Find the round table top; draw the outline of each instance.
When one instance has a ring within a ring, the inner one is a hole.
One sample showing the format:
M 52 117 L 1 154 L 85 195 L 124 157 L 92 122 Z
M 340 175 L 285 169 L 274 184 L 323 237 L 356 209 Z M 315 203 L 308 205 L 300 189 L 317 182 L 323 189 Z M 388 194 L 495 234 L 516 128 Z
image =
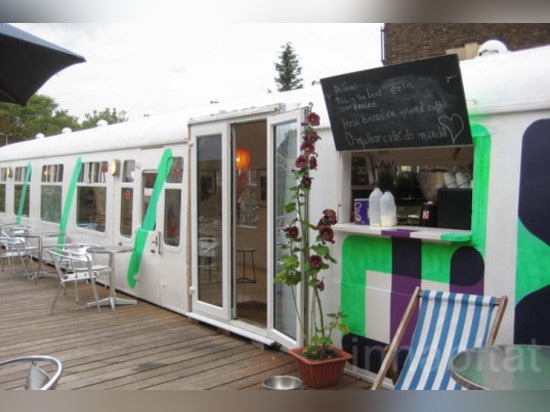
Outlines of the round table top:
M 255 248 L 253 247 L 241 247 L 236 249 L 237 252 L 254 252 L 255 250 Z
M 449 370 L 452 377 L 465 388 L 472 389 L 519 390 L 550 390 L 550 346 L 528 345 L 494 345 L 471 349 L 459 353 L 452 359 Z
M 92 253 L 125 253 L 134 251 L 134 247 L 130 246 L 114 245 L 108 245 L 104 246 L 92 246 L 87 249 L 87 252 Z

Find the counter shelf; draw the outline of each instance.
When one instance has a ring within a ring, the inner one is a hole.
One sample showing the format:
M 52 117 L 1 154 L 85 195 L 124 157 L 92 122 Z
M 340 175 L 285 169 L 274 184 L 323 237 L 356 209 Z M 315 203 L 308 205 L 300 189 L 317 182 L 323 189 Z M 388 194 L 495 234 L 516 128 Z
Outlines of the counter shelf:
M 370 236 L 407 238 L 446 243 L 464 243 L 471 242 L 473 233 L 469 230 L 450 229 L 442 228 L 398 225 L 393 227 L 374 226 L 366 225 L 360 225 L 353 223 L 342 223 L 333 226 L 333 230 L 337 233 L 343 233 Z

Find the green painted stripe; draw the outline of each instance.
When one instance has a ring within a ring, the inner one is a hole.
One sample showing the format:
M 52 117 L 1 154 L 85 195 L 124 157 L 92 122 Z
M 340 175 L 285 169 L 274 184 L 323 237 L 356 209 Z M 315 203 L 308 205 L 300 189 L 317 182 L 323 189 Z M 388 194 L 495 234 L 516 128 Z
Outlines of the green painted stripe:
M 80 175 L 82 164 L 82 160 L 79 156 L 76 161 L 75 167 L 72 175 L 64 205 L 63 210 L 62 218 L 60 224 L 60 232 L 65 234 L 71 209 L 75 193 L 79 175 Z M 63 244 L 65 241 L 65 236 L 59 236 L 58 239 L 58 244 Z
M 130 287 L 135 289 L 136 283 L 135 277 L 139 271 L 140 266 L 148 234 L 155 229 L 157 210 L 157 205 L 165 182 L 169 174 L 173 159 L 173 155 L 171 149 L 166 149 L 163 154 L 158 167 L 157 176 L 155 181 L 151 198 L 141 226 L 137 231 L 134 244 L 134 249 L 130 261 L 127 274 L 127 280 Z
M 30 161 L 27 165 L 26 173 L 22 188 L 21 195 L 19 203 L 17 216 L 16 219 L 16 223 L 20 225 L 21 221 L 24 206 L 28 189 L 28 186 L 31 175 L 32 167 Z
M 450 233 L 446 233 L 441 235 L 440 239 L 444 241 L 455 242 L 470 242 L 472 237 L 471 234 Z

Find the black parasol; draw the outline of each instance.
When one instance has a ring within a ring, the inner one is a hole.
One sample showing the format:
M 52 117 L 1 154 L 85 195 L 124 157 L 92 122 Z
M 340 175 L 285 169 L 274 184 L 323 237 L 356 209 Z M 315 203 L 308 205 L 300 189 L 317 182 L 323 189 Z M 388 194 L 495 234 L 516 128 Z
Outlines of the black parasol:
M 36 93 L 49 78 L 61 70 L 74 64 L 85 62 L 85 58 L 70 51 L 17 28 L 8 24 L 0 23 L 0 102 L 16 103 L 24 106 L 32 95 Z

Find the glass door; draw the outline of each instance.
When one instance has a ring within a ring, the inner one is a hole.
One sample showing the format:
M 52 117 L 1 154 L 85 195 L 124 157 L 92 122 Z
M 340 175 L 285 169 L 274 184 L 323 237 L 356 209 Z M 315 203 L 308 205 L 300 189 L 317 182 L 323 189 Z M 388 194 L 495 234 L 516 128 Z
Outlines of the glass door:
M 231 187 L 228 176 L 223 171 L 230 155 L 227 146 L 228 127 L 226 123 L 216 123 L 204 125 L 192 125 L 191 130 L 191 137 L 194 142 L 193 148 L 194 152 L 192 166 L 192 224 L 193 232 L 191 257 L 193 270 L 192 275 L 192 311 L 208 316 L 225 320 L 229 319 L 231 302 L 230 295 L 230 267 L 231 255 L 228 243 L 224 241 L 224 233 L 228 233 L 228 228 L 226 223 L 230 221 L 228 214 L 231 208 L 223 206 L 229 204 L 230 198 L 230 192 L 227 188 Z
M 288 201 L 290 192 L 289 188 L 295 185 L 294 177 L 292 172 L 299 150 L 301 126 L 305 118 L 305 108 L 270 117 L 268 121 L 268 230 L 269 245 L 268 260 L 270 269 L 268 273 L 268 296 L 270 296 L 268 308 L 268 325 L 270 337 L 287 347 L 295 347 L 303 340 L 296 315 L 294 298 L 290 287 L 278 282 L 274 284 L 273 279 L 281 269 L 280 265 L 281 245 L 287 242 L 282 229 L 295 218 L 295 213 L 286 213 L 284 205 Z M 297 306 L 302 307 L 301 291 L 299 287 L 296 291 Z

